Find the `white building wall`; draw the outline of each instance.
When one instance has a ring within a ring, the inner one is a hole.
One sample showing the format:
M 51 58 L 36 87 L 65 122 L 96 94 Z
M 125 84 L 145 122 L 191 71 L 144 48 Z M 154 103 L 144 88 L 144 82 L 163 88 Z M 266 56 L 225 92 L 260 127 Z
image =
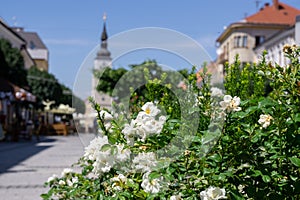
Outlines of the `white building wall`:
M 267 62 L 271 62 L 273 65 L 278 64 L 281 66 L 285 66 L 285 65 L 289 64 L 289 59 L 286 58 L 283 49 L 285 45 L 292 45 L 296 44 L 295 35 L 295 28 L 292 28 L 281 32 L 270 39 L 257 48 L 255 51 L 258 59 L 257 58 L 256 62 L 259 62 L 260 59 L 263 51 L 266 50 L 267 52 L 266 58 Z
M 40 59 L 48 61 L 48 50 L 46 49 L 33 49 L 27 48 L 27 50 L 33 59 Z
M 300 45 L 300 15 L 296 17 L 295 32 L 295 41 L 297 45 Z

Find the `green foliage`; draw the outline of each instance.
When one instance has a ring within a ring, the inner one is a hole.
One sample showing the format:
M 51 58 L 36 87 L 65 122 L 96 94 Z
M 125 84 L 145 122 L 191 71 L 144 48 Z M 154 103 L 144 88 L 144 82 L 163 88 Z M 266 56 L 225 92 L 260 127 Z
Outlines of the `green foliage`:
M 12 47 L 12 46 L 8 40 L 1 38 L 0 41 L 0 76 L 17 85 L 21 87 L 23 87 L 27 86 L 27 79 L 26 81 L 27 71 L 25 70 L 23 58 L 19 49 Z
M 55 76 L 45 71 L 42 71 L 35 66 L 32 66 L 28 71 L 28 75 L 27 77 L 28 83 L 32 93 L 37 97 L 37 102 L 40 103 L 36 106 L 43 108 L 42 101 L 43 100 L 54 100 L 57 107 L 60 104 L 66 104 L 72 107 L 76 108 L 76 112 L 83 113 L 85 112 L 85 106 L 83 101 L 73 94 L 71 90 L 65 86 L 59 83 Z
M 75 95 L 73 93 L 72 98 L 72 107 L 75 108 L 77 113 L 81 113 L 84 114 L 85 112 L 85 105 L 84 101 Z
M 61 86 L 55 76 L 45 71 L 40 71 L 37 67 L 33 66 L 28 71 L 28 83 L 30 87 L 32 92 L 37 98 L 40 103 L 44 100 L 54 100 L 56 105 L 59 105 L 60 101 L 61 96 L 62 98 L 63 92 Z M 39 105 L 42 106 L 42 104 Z
M 62 199 L 169 199 L 178 196 L 183 199 L 203 199 L 209 195 L 208 190 L 218 191 L 218 195 L 209 199 L 287 199 L 300 199 L 300 79 L 300 64 L 298 59 L 300 55 L 300 48 L 293 46 L 286 46 L 284 50 L 291 62 L 288 66 L 282 67 L 269 63 L 263 58 L 261 62 L 255 65 L 247 65 L 241 68 L 238 59 L 233 65 L 227 66 L 226 87 L 228 94 L 241 97 L 222 96 L 213 94 L 210 84 L 210 78 L 206 73 L 206 69 L 200 74 L 202 82 L 200 88 L 196 87 L 197 83 L 196 73 L 191 73 L 185 80 L 185 90 L 170 87 L 166 81 L 167 77 L 162 73 L 157 77 L 152 77 L 149 69 L 142 69 L 146 82 L 142 92 L 132 89 L 129 94 L 130 97 L 140 95 L 131 102 L 129 114 L 122 106 L 115 113 L 103 110 L 99 104 L 91 100 L 94 108 L 98 113 L 98 123 L 103 137 L 97 138 L 102 142 L 89 146 L 90 152 L 102 155 L 108 155 L 108 158 L 116 157 L 126 151 L 130 153 L 126 161 L 115 161 L 112 168 L 99 168 L 102 164 L 86 155 L 81 158 L 78 163 L 82 168 L 82 172 L 56 178 L 45 183 L 50 186 L 48 193 L 41 195 L 45 199 L 50 199 L 58 196 Z M 160 133 L 141 139 L 135 135 L 131 138 L 126 135 L 140 126 L 148 126 L 142 119 L 153 119 L 152 124 L 164 121 L 163 128 Z M 149 157 L 145 160 L 139 160 L 138 164 L 142 166 L 145 161 L 150 168 L 148 172 L 135 170 L 130 170 L 135 164 L 138 155 L 156 153 L 155 158 Z M 158 114 L 164 116 L 165 122 L 159 115 L 154 118 L 144 115 L 158 108 L 165 111 Z M 150 102 L 156 104 L 148 110 L 143 106 Z M 270 87 L 270 92 L 266 92 L 266 86 Z M 130 127 L 132 121 L 139 121 Z M 78 180 L 73 183 L 67 182 L 74 179 Z M 146 187 L 147 183 L 153 186 L 153 188 Z M 178 151 L 179 147 L 184 147 L 183 151 Z M 134 143 L 128 143 L 133 137 Z M 140 112 L 144 112 L 141 119 Z M 100 169 L 101 173 L 94 173 Z M 103 160 L 109 164 L 108 159 Z M 121 144 L 122 150 L 118 151 Z
M 264 76 L 263 78 L 257 69 L 262 67 L 266 65 L 265 55 L 264 53 L 262 61 L 258 65 L 254 63 L 255 64 L 241 64 L 237 55 L 234 63 L 230 65 L 227 62 L 225 65 L 225 71 L 226 73 L 224 86 L 228 94 L 234 96 L 238 96 L 243 99 L 258 98 L 267 95 L 267 83 Z
M 155 60 L 148 60 L 140 64 L 134 65 L 130 65 L 128 70 L 123 68 L 113 69 L 107 67 L 102 70 L 98 71 L 94 71 L 94 76 L 100 80 L 97 86 L 97 90 L 108 94 L 114 97 L 120 101 L 126 97 L 127 97 L 130 92 L 130 87 L 135 86 L 139 86 L 135 89 L 136 95 L 146 97 L 148 93 L 145 87 L 147 79 L 152 80 L 156 79 L 160 80 L 163 73 L 167 73 L 169 75 L 165 77 L 164 83 L 174 83 L 178 84 L 182 78 L 186 78 L 190 72 L 184 69 L 177 72 L 173 71 L 163 70 L 161 66 L 159 66 Z M 147 71 L 146 73 L 145 68 Z

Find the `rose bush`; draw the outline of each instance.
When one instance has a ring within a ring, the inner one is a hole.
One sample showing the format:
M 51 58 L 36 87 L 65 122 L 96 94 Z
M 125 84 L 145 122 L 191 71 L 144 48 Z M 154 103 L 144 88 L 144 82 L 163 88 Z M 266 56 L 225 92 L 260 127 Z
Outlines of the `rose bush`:
M 242 66 L 237 58 L 235 63 L 226 66 L 225 91 L 210 85 L 210 76 L 206 74 L 205 68 L 200 75 L 201 83 L 197 82 L 198 78 L 194 70 L 184 82 L 184 89 L 175 87 L 165 82 L 166 74 L 161 74 L 160 79 L 148 80 L 145 86 L 148 95 L 139 96 L 132 90 L 129 112 L 123 107 L 117 107 L 112 111 L 105 111 L 95 101 L 91 100 L 93 106 L 98 114 L 99 136 L 92 140 L 77 164 L 81 167 L 82 171 L 78 173 L 68 169 L 64 170 L 61 176 L 54 175 L 47 180 L 46 185 L 50 187 L 48 193 L 41 195 L 45 199 L 169 199 L 173 200 L 184 199 L 300 199 L 300 66 L 299 61 L 300 49 L 295 46 L 285 46 L 284 51 L 291 62 L 286 66 L 279 66 L 265 60 L 265 53 L 260 63 Z

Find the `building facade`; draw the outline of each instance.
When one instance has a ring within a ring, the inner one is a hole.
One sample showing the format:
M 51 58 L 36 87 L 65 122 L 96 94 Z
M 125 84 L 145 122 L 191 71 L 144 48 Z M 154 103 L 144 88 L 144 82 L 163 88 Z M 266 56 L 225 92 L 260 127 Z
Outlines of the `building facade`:
M 37 68 L 43 71 L 49 71 L 49 52 L 46 46 L 43 42 L 39 36 L 36 32 L 28 32 L 23 30 L 25 29 L 18 27 L 17 28 L 13 28 L 13 30 L 23 38 L 26 42 L 26 48 L 28 52 L 34 61 Z
M 288 64 L 290 62 L 288 58 L 285 57 L 285 53 L 283 51 L 284 46 L 288 44 L 289 45 L 300 45 L 300 16 L 299 14 L 296 18 L 296 22 L 294 26 L 288 28 L 274 35 L 267 40 L 263 43 L 255 48 L 254 50 L 256 54 L 257 59 L 258 58 L 262 55 L 263 51 L 267 51 L 266 58 L 267 61 L 279 64 L 280 66 L 284 66 Z
M 300 15 L 300 10 L 278 1 L 279 0 L 273 0 L 273 5 L 265 4 L 257 13 L 245 18 L 239 22 L 232 23 L 225 29 L 217 39 L 218 48 L 217 52 L 218 56 L 216 62 L 217 68 L 223 68 L 224 73 L 224 63 L 228 62 L 230 64 L 234 62 L 236 55 L 238 55 L 241 63 L 250 63 L 257 62 L 260 58 L 261 52 L 263 48 L 267 48 L 267 42 L 272 38 L 274 38 L 280 34 L 287 41 L 276 41 L 273 39 L 277 46 L 273 51 L 282 51 L 281 45 L 277 45 L 278 42 L 282 43 L 291 41 L 294 36 L 293 30 L 288 31 L 295 25 L 297 15 Z M 281 56 L 274 60 L 281 62 L 285 62 L 281 52 Z M 271 55 L 270 58 L 274 58 Z

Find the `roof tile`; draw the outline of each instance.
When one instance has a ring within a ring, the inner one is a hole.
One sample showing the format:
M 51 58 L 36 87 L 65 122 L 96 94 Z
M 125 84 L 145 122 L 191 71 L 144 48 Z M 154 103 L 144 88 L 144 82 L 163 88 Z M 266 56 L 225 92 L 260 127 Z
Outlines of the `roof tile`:
M 256 23 L 275 24 L 284 24 L 291 25 L 295 24 L 295 22 L 296 16 L 300 15 L 300 10 L 296 8 L 290 6 L 286 4 L 280 2 L 277 9 L 275 5 L 269 6 L 270 5 L 265 5 L 260 11 L 250 16 L 245 18 L 246 22 L 251 23 Z

